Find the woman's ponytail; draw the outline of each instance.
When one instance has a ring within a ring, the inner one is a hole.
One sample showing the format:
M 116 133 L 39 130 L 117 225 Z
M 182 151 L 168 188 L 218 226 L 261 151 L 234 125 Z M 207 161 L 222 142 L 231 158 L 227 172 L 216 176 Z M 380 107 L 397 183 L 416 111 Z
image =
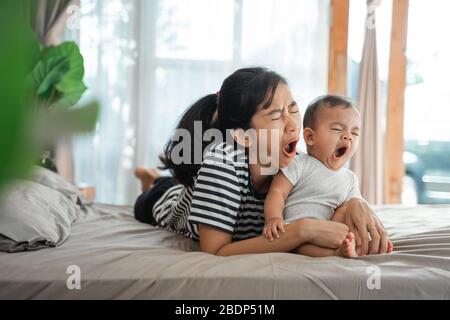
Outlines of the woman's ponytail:
M 189 156 L 191 161 L 187 163 L 176 164 L 173 160 L 172 156 L 172 152 L 174 148 L 179 142 L 172 139 L 167 142 L 162 153 L 159 158 L 162 163 L 160 169 L 164 170 L 168 169 L 178 182 L 186 186 L 192 186 L 194 182 L 194 179 L 200 167 L 201 163 L 194 163 L 194 157 L 195 133 L 194 135 L 195 122 L 201 122 L 203 132 L 209 129 L 217 128 L 217 116 L 218 94 L 210 94 L 195 102 L 192 106 L 188 108 L 182 116 L 175 130 L 183 129 L 186 130 L 190 136 L 191 143 Z M 201 143 L 202 147 L 202 156 L 204 151 L 204 150 L 209 143 L 206 143 L 197 141 L 197 143 Z M 176 156 L 183 158 L 187 156 L 182 154 Z M 187 151 L 182 148 L 181 152 Z

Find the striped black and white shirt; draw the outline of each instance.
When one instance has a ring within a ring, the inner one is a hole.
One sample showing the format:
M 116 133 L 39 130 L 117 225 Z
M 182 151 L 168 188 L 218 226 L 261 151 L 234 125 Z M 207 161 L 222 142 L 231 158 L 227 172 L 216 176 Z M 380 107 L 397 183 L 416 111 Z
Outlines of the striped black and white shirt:
M 164 194 L 155 204 L 153 208 L 154 217 L 158 225 L 169 231 L 182 234 L 199 241 L 198 224 L 208 225 L 231 234 L 233 240 L 241 240 L 261 235 L 264 225 L 264 199 L 255 195 L 253 191 L 249 170 L 248 157 L 243 149 L 236 149 L 231 145 L 220 143 L 211 148 L 206 153 L 201 167 L 198 173 L 193 188 L 176 185 L 167 190 Z

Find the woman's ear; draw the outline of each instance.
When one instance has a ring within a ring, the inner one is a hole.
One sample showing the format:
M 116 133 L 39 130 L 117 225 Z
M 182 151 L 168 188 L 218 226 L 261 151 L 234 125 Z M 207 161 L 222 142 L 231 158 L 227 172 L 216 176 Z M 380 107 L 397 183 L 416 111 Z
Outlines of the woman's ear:
M 231 134 L 234 140 L 235 141 L 240 145 L 244 147 L 248 148 L 252 145 L 251 140 L 252 140 L 250 136 L 245 130 L 241 129 L 232 129 L 231 132 Z
M 304 140 L 307 146 L 312 147 L 314 144 L 314 132 L 311 128 L 307 127 L 303 130 L 303 134 Z

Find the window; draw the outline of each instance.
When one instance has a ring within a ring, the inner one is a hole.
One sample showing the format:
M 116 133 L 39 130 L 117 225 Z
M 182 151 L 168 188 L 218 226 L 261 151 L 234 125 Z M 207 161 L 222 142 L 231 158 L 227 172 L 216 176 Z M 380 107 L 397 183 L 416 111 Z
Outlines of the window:
M 97 187 L 97 201 L 120 204 L 133 203 L 139 191 L 137 181 L 133 176 L 133 168 L 138 165 L 153 167 L 159 164 L 158 157 L 183 111 L 196 100 L 205 95 L 219 91 L 223 79 L 237 69 L 246 66 L 262 65 L 275 70 L 287 78 L 294 96 L 304 111 L 307 103 L 327 90 L 329 26 L 330 0 L 280 0 L 113 0 L 107 1 L 82 0 L 82 15 L 80 27 L 81 48 L 86 60 L 86 78 L 92 95 L 99 96 L 103 107 L 100 121 L 95 136 L 77 140 L 75 167 L 77 182 L 81 183 L 85 180 Z
M 450 117 L 450 88 L 448 82 L 448 76 L 450 72 L 450 42 L 446 40 L 450 24 L 447 15 L 450 9 L 450 2 L 443 0 L 424 1 L 416 0 L 410 0 L 408 19 L 407 59 L 407 87 L 405 93 L 405 114 L 404 129 L 406 177 L 405 175 L 406 192 L 403 203 L 450 203 L 450 131 L 448 121 Z

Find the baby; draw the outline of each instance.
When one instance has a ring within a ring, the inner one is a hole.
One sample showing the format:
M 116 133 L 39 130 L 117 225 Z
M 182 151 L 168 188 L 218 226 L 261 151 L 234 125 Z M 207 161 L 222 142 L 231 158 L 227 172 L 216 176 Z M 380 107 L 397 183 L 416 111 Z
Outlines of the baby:
M 312 218 L 328 220 L 344 223 L 345 219 L 345 210 L 334 211 L 351 198 L 361 198 L 357 176 L 351 171 L 342 166 L 353 156 L 357 149 L 361 124 L 359 112 L 355 109 L 351 102 L 339 96 L 327 95 L 318 98 L 308 106 L 303 120 L 304 127 L 303 134 L 307 147 L 308 154 L 301 153 L 296 156 L 292 164 L 275 175 L 265 202 L 264 208 L 266 225 L 263 232 L 264 236 L 272 240 L 274 235 L 279 238 L 278 230 L 284 233 L 283 220 L 287 223 L 306 218 Z M 336 255 L 350 258 L 357 257 L 357 253 L 354 234 L 350 232 L 339 249 L 324 248 L 309 244 L 302 245 L 297 253 L 314 257 L 320 257 Z M 388 252 L 392 252 L 393 244 L 389 240 L 388 247 Z

